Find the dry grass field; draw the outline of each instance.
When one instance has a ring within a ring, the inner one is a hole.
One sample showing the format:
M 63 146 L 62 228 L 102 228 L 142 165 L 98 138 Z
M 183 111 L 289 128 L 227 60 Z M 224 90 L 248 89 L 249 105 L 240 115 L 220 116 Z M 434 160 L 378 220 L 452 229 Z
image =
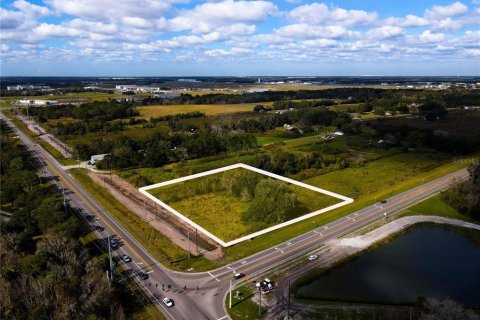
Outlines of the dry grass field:
M 208 105 L 161 105 L 147 106 L 137 107 L 137 109 L 140 113 L 141 117 L 148 119 L 152 117 L 158 117 L 162 116 L 171 115 L 196 111 L 203 112 L 207 115 L 215 115 L 232 113 L 243 112 L 248 112 L 253 111 L 254 106 L 260 103 L 246 103 L 244 104 L 230 104 Z M 271 105 L 273 102 L 266 102 L 260 104 L 264 105 Z

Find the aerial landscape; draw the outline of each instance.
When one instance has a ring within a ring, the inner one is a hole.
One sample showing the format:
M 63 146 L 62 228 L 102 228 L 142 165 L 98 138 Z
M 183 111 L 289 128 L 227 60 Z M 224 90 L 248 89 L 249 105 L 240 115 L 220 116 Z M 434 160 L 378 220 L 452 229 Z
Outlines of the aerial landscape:
M 203 1 L 167 0 L 5 0 L 0 3 L 0 319 L 170 319 L 174 320 L 309 319 L 480 320 L 480 1 L 382 1 L 234 0 Z

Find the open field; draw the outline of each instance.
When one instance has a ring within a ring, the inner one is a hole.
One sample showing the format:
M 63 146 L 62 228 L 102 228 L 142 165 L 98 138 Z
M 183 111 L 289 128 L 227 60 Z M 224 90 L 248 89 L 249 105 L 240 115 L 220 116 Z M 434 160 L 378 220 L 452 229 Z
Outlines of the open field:
M 339 202 L 340 200 L 321 193 L 255 173 L 242 168 L 238 168 L 220 173 L 177 183 L 149 190 L 148 192 L 224 241 L 227 242 L 266 228 L 276 224 L 290 220 L 311 212 L 322 209 Z M 244 213 L 253 205 L 258 196 L 258 186 L 266 180 L 275 181 L 285 187 L 294 195 L 295 204 L 288 208 L 284 220 L 267 222 L 260 220 L 245 220 Z
M 433 215 L 451 218 L 455 219 L 464 220 L 470 221 L 469 216 L 460 214 L 458 211 L 451 207 L 442 200 L 439 195 L 435 195 L 401 212 L 399 216 L 422 215 Z
M 242 112 L 249 112 L 253 111 L 254 106 L 260 103 L 245 103 L 243 104 L 236 104 L 202 105 L 161 105 L 147 106 L 137 107 L 137 109 L 140 113 L 141 117 L 148 119 L 152 117 L 157 117 L 169 115 L 173 115 L 181 113 L 186 113 L 196 111 L 203 112 L 207 115 L 213 115 L 233 113 Z M 261 103 L 263 105 L 271 105 L 273 102 L 267 102 L 265 103 Z
M 390 186 L 395 186 L 398 182 L 413 178 L 434 169 L 443 164 L 448 163 L 449 158 L 442 158 L 440 154 L 436 153 L 412 154 L 400 153 L 369 162 L 363 165 L 344 169 L 324 174 L 305 180 L 306 183 L 318 186 L 322 186 L 327 189 L 353 198 L 357 198 L 363 195 L 374 193 L 383 190 L 389 191 Z

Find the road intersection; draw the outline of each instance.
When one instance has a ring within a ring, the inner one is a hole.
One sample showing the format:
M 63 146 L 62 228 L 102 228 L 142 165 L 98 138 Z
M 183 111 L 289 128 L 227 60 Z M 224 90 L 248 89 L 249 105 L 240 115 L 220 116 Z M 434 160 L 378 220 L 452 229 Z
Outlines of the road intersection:
M 420 201 L 447 188 L 455 180 L 462 180 L 468 178 L 468 172 L 463 169 L 386 199 L 385 205 L 377 203 L 289 240 L 225 266 L 208 272 L 196 273 L 184 273 L 170 270 L 155 259 L 119 224 L 103 209 L 101 205 L 80 186 L 49 153 L 18 129 L 10 120 L 0 113 L 0 117 L 8 124 L 42 165 L 44 174 L 59 178 L 54 182 L 66 191 L 65 195 L 69 203 L 92 228 L 98 238 L 105 242 L 108 236 L 115 237 L 122 245 L 112 253 L 118 257 L 125 254 L 129 255 L 133 261 L 124 267 L 126 275 L 132 277 L 140 286 L 155 306 L 169 319 L 181 320 L 229 319 L 224 302 L 234 273 L 241 272 L 248 275 L 250 279 L 258 277 L 266 271 L 318 250 L 325 242 L 340 237 Z M 166 296 L 174 300 L 175 306 L 171 308 L 166 307 L 161 301 Z M 142 271 L 149 275 L 148 280 L 141 280 L 137 274 Z M 241 284 L 244 280 L 236 280 L 235 284 Z

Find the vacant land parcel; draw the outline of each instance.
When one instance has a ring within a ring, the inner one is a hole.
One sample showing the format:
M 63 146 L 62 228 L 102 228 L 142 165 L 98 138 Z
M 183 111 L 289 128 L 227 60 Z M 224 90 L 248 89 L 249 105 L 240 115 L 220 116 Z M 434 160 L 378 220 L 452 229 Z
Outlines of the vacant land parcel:
M 352 202 L 351 199 L 337 194 L 242 164 L 237 164 L 222 168 L 141 188 L 141 192 L 223 246 L 230 246 L 258 235 L 263 234 Z

